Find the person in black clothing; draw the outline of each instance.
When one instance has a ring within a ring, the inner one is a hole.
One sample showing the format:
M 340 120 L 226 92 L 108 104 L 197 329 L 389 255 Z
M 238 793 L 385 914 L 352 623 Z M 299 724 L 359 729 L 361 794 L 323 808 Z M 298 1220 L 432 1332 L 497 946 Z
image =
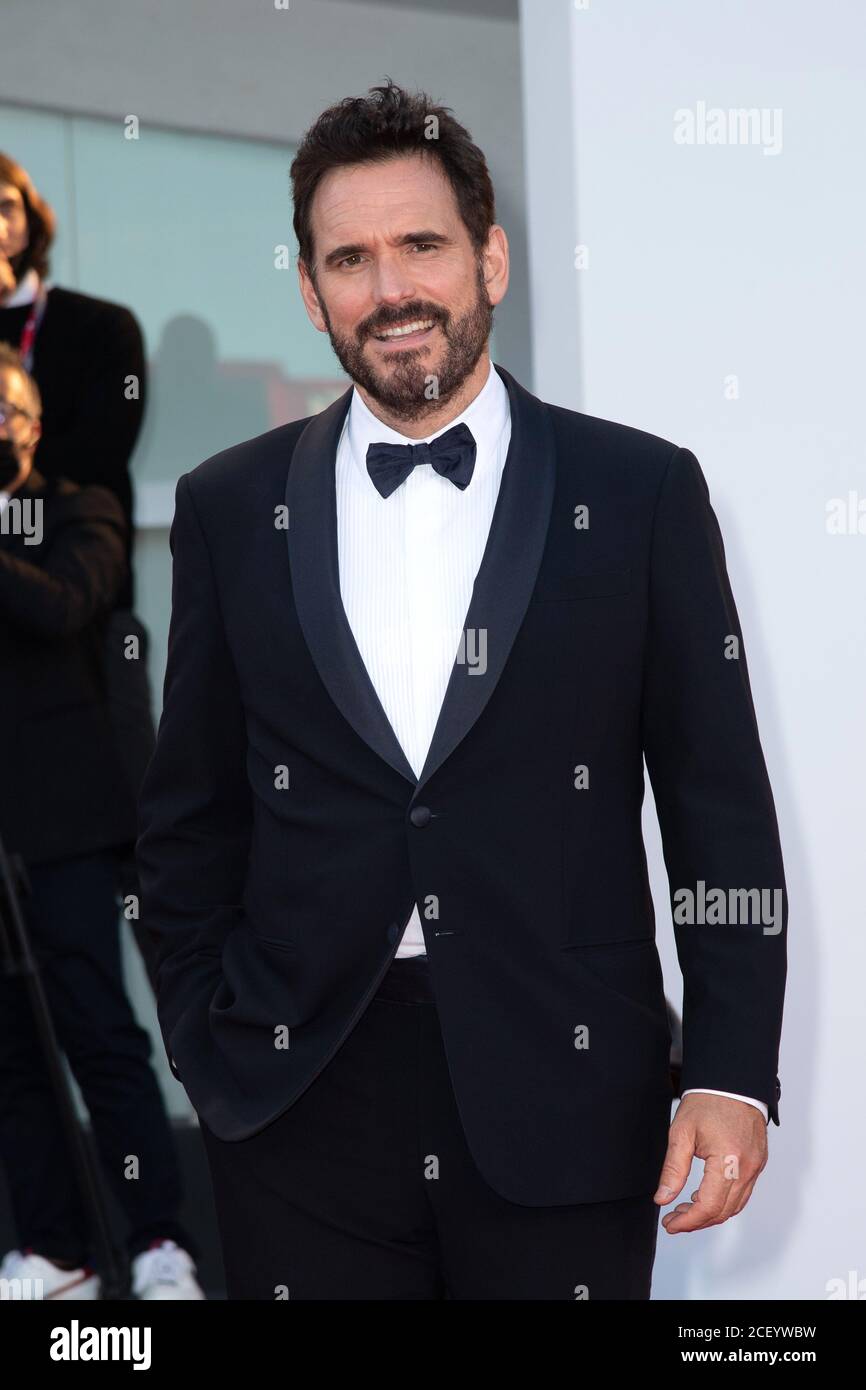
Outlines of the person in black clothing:
M 116 607 L 134 607 L 132 489 L 129 464 L 141 428 L 146 398 L 146 367 L 142 331 L 133 313 L 126 307 L 53 285 L 48 278 L 50 249 L 56 226 L 52 209 L 37 194 L 24 170 L 0 151 L 0 340 L 17 348 L 39 388 L 43 403 L 42 429 L 34 464 L 45 478 L 64 476 L 82 485 L 100 484 L 116 494 L 126 520 L 127 572 L 118 591 Z M 24 334 L 35 307 L 38 313 L 40 291 L 44 296 L 44 312 L 35 332 Z
M 125 517 L 125 570 L 104 631 L 109 707 L 126 778 L 136 795 L 155 744 L 155 727 L 147 669 L 149 634 L 134 613 L 132 486 L 129 461 L 141 428 L 146 397 L 146 369 L 143 338 L 139 324 L 129 308 L 50 284 L 49 255 L 57 223 L 52 208 L 38 193 L 25 169 L 0 151 L 0 340 L 17 349 L 24 367 L 32 374 L 43 400 L 42 428 L 34 464 L 45 478 L 65 477 L 83 486 L 97 484 L 114 493 Z M 138 891 L 132 847 L 119 856 L 119 880 L 123 894 Z M 137 929 L 135 935 L 153 984 L 154 976 L 152 943 Z M 139 659 L 127 660 L 130 634 L 138 638 Z
M 102 485 L 82 487 L 62 477 L 46 478 L 32 465 L 40 429 L 40 393 L 11 348 L 0 344 L 0 722 L 4 735 L 0 830 L 7 854 L 23 867 L 23 905 L 57 1037 L 80 1086 L 108 1181 L 126 1214 L 134 1293 L 142 1298 L 203 1298 L 194 1274 L 195 1245 L 176 1217 L 183 1193 L 174 1142 L 152 1062 L 152 1038 L 137 1022 L 125 993 L 120 953 L 117 858 L 136 834 L 136 802 L 121 765 L 107 703 L 103 659 L 105 625 L 126 571 L 126 521 L 114 495 Z M 100 1282 L 90 1266 L 89 1232 L 36 1027 L 21 978 L 0 972 L 0 1143 L 21 1250 L 9 1251 L 0 1269 L 2 1277 L 43 1278 L 46 1298 L 97 1298 Z M 131 1155 L 138 1159 L 138 1173 L 129 1175 Z

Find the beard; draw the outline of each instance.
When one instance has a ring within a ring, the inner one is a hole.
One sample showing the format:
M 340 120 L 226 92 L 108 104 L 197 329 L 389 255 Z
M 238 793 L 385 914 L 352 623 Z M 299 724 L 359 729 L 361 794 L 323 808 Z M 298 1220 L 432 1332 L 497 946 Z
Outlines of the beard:
M 474 302 L 462 317 L 456 318 L 440 306 L 415 300 L 397 310 L 381 311 L 358 327 L 354 334 L 340 336 L 333 328 L 323 300 L 318 298 L 332 347 L 345 373 L 384 409 L 403 420 L 415 422 L 433 414 L 458 392 L 476 365 L 490 337 L 494 311 L 487 294 L 480 262 L 476 266 L 476 290 Z M 403 321 L 429 319 L 441 328 L 445 341 L 445 353 L 438 371 L 430 370 L 428 346 L 400 350 L 387 367 L 380 369 L 365 356 L 364 349 L 367 339 Z M 431 377 L 436 385 L 436 394 L 430 398 Z

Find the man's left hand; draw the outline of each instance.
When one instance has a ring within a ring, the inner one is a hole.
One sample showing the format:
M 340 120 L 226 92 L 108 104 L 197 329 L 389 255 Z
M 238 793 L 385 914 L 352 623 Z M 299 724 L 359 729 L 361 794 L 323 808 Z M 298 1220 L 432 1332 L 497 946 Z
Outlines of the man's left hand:
M 683 1202 L 663 1217 L 661 1223 L 669 1233 L 692 1231 L 720 1224 L 741 1211 L 748 1201 L 758 1177 L 766 1165 L 768 1156 L 767 1127 L 762 1115 L 755 1107 L 743 1101 L 709 1094 L 694 1093 L 682 1098 L 670 1128 L 668 1147 L 655 1200 L 661 1206 L 676 1199 L 688 1179 L 694 1156 L 704 1160 L 704 1175 L 690 1202 Z

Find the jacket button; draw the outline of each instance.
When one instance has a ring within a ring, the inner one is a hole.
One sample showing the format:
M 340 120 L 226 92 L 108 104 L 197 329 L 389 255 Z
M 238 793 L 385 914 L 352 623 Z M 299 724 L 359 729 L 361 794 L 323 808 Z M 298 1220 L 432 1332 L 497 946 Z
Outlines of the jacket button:
M 417 827 L 424 827 L 429 823 L 432 814 L 430 808 L 424 805 L 416 805 L 410 812 L 410 820 L 413 825 Z

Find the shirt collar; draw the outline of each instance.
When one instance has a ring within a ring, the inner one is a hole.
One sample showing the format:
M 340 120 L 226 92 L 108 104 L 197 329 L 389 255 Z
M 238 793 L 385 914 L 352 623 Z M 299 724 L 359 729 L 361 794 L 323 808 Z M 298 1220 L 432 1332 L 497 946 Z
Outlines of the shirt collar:
M 40 278 L 35 268 L 31 267 L 19 281 L 13 294 L 0 305 L 4 309 L 13 308 L 33 303 L 39 287 Z
M 507 389 L 491 361 L 488 377 L 482 389 L 461 414 L 422 440 L 408 438 L 376 418 L 355 387 L 352 393 L 346 424 L 350 449 L 357 468 L 370 487 L 374 487 L 366 467 L 367 446 L 376 441 L 400 444 L 413 444 L 428 442 L 460 423 L 467 423 L 476 442 L 476 472 L 495 458 L 495 447 L 509 418 L 509 402 Z

